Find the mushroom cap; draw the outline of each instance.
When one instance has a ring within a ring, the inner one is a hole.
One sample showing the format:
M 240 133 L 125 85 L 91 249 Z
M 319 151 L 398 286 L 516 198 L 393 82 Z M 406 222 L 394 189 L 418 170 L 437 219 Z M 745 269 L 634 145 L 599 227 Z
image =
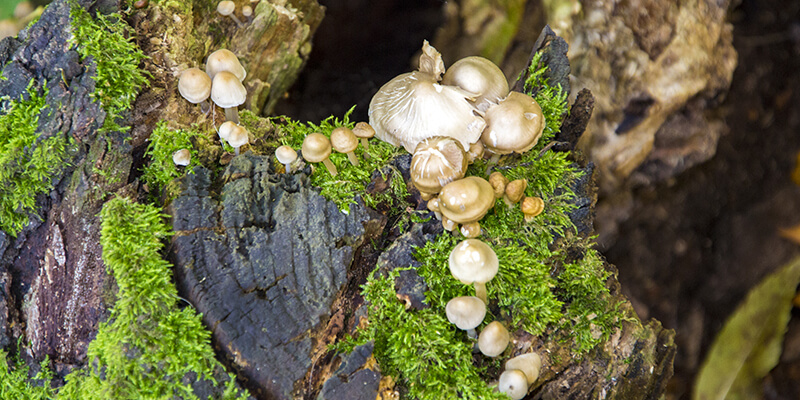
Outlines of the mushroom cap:
M 321 162 L 327 158 L 328 158 L 331 153 L 332 149 L 330 140 L 324 135 L 320 133 L 314 133 L 307 135 L 303 142 L 301 150 L 304 159 L 310 162 Z
M 209 55 L 206 62 L 206 73 L 213 79 L 220 71 L 227 71 L 233 74 L 241 81 L 243 81 L 247 75 L 245 70 L 234 53 L 226 49 L 220 49 Z
M 248 17 L 249 17 L 253 14 L 253 10 L 251 6 L 247 5 L 244 5 L 241 11 L 243 16 Z
M 231 121 L 226 121 L 221 124 L 219 128 L 219 134 L 220 138 L 227 141 L 229 136 L 234 129 L 238 126 L 237 124 Z
M 499 261 L 494 251 L 485 243 L 477 239 L 465 239 L 454 247 L 449 256 L 449 267 L 452 275 L 464 284 L 481 283 L 485 283 L 489 281 L 497 274 L 499 267 Z
M 223 108 L 231 108 L 239 106 L 245 102 L 247 95 L 246 90 L 239 79 L 232 73 L 225 71 L 220 71 L 214 77 L 212 83 L 211 94 L 211 98 L 214 103 Z
M 525 197 L 521 203 L 521 211 L 527 216 L 534 217 L 538 215 L 543 211 L 544 207 L 544 201 L 539 197 Z
M 376 132 L 367 122 L 358 122 L 352 130 L 356 137 L 368 139 L 374 137 Z
M 421 141 L 417 146 L 411 161 L 410 174 L 411 181 L 420 192 L 431 196 L 440 192 L 443 187 L 454 180 L 463 178 L 467 169 L 468 161 L 463 147 L 457 140 L 447 137 L 435 136 Z
M 186 166 L 190 164 L 191 160 L 191 152 L 187 149 L 181 149 L 173 153 L 172 158 L 175 165 L 182 166 Z
M 178 89 L 181 96 L 190 102 L 196 104 L 206 100 L 210 96 L 212 85 L 212 79 L 204 72 L 197 68 L 189 68 L 181 73 L 178 84 Z
M 489 182 L 482 178 L 473 176 L 468 177 L 451 182 L 444 186 L 439 195 L 441 212 L 448 218 L 458 223 L 466 223 L 478 221 L 494 206 L 496 200 L 493 188 Z
M 506 184 L 504 193 L 506 198 L 512 203 L 516 203 L 520 201 L 524 195 L 526 188 L 527 190 L 528 183 L 526 179 L 516 179 Z
M 232 147 L 237 148 L 249 143 L 249 136 L 247 130 L 243 126 L 236 125 L 236 127 L 231 131 L 226 140 Z
M 486 307 L 482 300 L 473 296 L 462 296 L 451 299 L 447 304 L 445 309 L 448 320 L 460 329 L 465 330 L 475 329 L 484 319 L 486 312 Z
M 532 148 L 538 141 L 542 134 L 544 127 L 544 119 L 541 108 L 532 97 L 522 93 L 511 91 L 507 97 L 498 104 L 491 107 L 487 110 L 485 116 L 486 126 L 481 136 L 487 151 L 493 154 L 508 154 L 512 152 L 522 153 Z
M 358 139 L 355 135 L 352 130 L 346 127 L 338 127 L 332 130 L 330 140 L 332 148 L 338 152 L 343 153 L 349 153 L 355 150 L 358 145 Z
M 529 384 L 534 383 L 538 378 L 542 364 L 541 358 L 538 353 L 533 352 L 531 353 L 527 353 L 517 356 L 506 361 L 505 368 L 507 370 L 520 370 L 525 376 Z
M 223 16 L 227 16 L 233 13 L 235 9 L 235 3 L 229 0 L 219 1 L 217 8 L 217 12 Z
M 506 370 L 500 375 L 498 385 L 498 390 L 510 396 L 512 400 L 519 400 L 525 397 L 528 391 L 529 386 L 524 373 L 515 369 L 510 370 Z
M 292 162 L 297 159 L 297 152 L 291 147 L 287 145 L 282 145 L 276 149 L 275 154 L 278 161 L 283 164 L 287 164 Z
M 456 61 L 445 73 L 442 79 L 442 84 L 456 86 L 475 95 L 474 104 L 479 111 L 484 112 L 492 105 L 499 103 L 509 92 L 509 86 L 505 76 L 499 67 L 491 61 L 483 57 L 477 56 L 469 56 Z
M 481 332 L 478 339 L 478 346 L 480 351 L 485 355 L 489 357 L 495 357 L 503 353 L 507 347 L 510 341 L 510 336 L 508 331 L 499 321 L 493 321 L 484 328 Z

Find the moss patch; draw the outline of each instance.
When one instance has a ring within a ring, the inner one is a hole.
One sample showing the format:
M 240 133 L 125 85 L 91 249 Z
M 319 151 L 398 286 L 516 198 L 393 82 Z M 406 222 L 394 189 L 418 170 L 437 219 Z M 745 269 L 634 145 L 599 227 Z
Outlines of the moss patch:
M 169 128 L 166 121 L 160 121 L 156 126 L 150 136 L 146 154 L 150 159 L 150 163 L 144 168 L 142 179 L 154 189 L 159 188 L 164 188 L 171 180 L 180 176 L 183 170 L 191 171 L 194 167 L 199 165 L 198 152 L 192 145 L 193 138 L 201 137 L 201 133 L 193 129 L 182 129 L 174 130 Z M 173 163 L 172 154 L 181 149 L 189 149 L 191 154 L 190 165 L 180 168 Z
M 34 376 L 29 377 L 30 370 L 21 359 L 10 360 L 5 351 L 0 351 L 0 399 L 14 399 L 41 400 L 54 399 L 56 391 L 50 387 L 53 374 L 47 367 L 49 360 L 46 358 L 40 365 L 40 370 Z

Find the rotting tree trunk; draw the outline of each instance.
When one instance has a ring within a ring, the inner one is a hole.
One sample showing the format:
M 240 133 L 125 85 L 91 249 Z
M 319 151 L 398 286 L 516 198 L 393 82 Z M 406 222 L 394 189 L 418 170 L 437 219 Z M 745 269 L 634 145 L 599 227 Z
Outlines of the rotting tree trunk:
M 177 74 L 187 67 L 202 66 L 204 55 L 225 46 L 235 51 L 248 70 L 249 108 L 269 110 L 295 77 L 309 51 L 310 38 L 323 13 L 315 1 L 292 3 L 260 2 L 252 26 L 242 29 L 215 13 L 211 4 L 193 7 L 169 1 L 131 13 L 139 44 L 150 58 L 144 65 L 153 78 L 127 117 L 131 131 L 97 134 L 106 114 L 92 99 L 94 66 L 91 60 L 81 61 L 67 41 L 70 3 L 57 0 L 25 35 L 1 42 L 0 53 L 9 82 L 0 82 L 0 91 L 13 97 L 23 92 L 30 79 L 49 82 L 48 104 L 54 112 L 39 118 L 40 132 L 60 131 L 80 143 L 72 162 L 51 194 L 39 198 L 40 221 L 32 223 L 15 238 L 0 232 L 0 246 L 3 293 L 0 345 L 6 346 L 22 336 L 31 342 L 30 353 L 37 360 L 50 355 L 60 375 L 85 362 L 85 350 L 112 303 L 113 284 L 100 259 L 98 211 L 112 194 L 143 198 L 148 195 L 137 179 L 144 143 L 157 120 L 171 120 L 176 127 L 211 121 L 177 95 Z M 204 168 L 182 178 L 178 195 L 169 207 L 176 233 L 170 251 L 180 292 L 203 314 L 215 344 L 239 378 L 259 398 L 375 399 L 381 376 L 368 346 L 346 357 L 328 352 L 327 346 L 353 329 L 356 319 L 344 317 L 364 312 L 357 286 L 377 263 L 383 268 L 407 266 L 412 259 L 409 243 L 421 243 L 440 232 L 418 224 L 380 254 L 367 243 L 390 235 L 384 231 L 385 217 L 358 205 L 346 216 L 312 189 L 303 173 L 290 177 L 274 174 L 268 154 L 237 157 L 218 178 Z M 601 398 L 658 398 L 670 377 L 673 353 L 672 334 L 655 321 L 642 325 L 621 295 L 614 277 L 607 283 L 631 320 L 600 349 L 578 362 L 566 357 L 549 368 L 530 398 Z M 592 96 L 584 91 L 558 137 L 569 151 L 585 127 L 592 108 Z M 579 209 L 572 216 L 582 235 L 591 234 L 595 184 L 588 164 L 586 178 L 577 188 Z M 518 348 L 564 353 L 558 342 L 530 338 L 517 343 Z M 116 10 L 116 4 L 80 2 L 80 6 L 106 12 Z M 396 162 L 407 169 L 408 157 Z M 47 42 L 52 52 L 36 47 Z M 564 73 L 551 79 L 566 79 Z

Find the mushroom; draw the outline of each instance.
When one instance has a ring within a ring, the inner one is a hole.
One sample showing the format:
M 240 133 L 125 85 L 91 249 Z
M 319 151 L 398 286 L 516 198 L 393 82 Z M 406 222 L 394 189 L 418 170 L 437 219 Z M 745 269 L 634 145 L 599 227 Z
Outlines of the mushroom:
M 479 221 L 495 204 L 495 197 L 493 188 L 485 179 L 473 176 L 469 176 L 449 183 L 443 187 L 439 195 L 440 203 L 440 210 L 443 216 L 443 224 L 445 220 L 445 217 L 455 223 L 466 224 Z
M 508 330 L 499 321 L 493 321 L 484 328 L 481 332 L 478 339 L 478 346 L 480 351 L 485 355 L 489 357 L 496 357 L 504 352 L 510 341 L 510 336 Z
M 472 163 L 476 160 L 482 158 L 485 152 L 485 148 L 482 142 L 479 140 L 476 142 L 471 144 L 468 150 L 467 149 L 467 153 L 468 163 Z
M 486 304 L 477 297 L 469 296 L 462 296 L 451 299 L 446 305 L 445 311 L 448 320 L 462 330 L 466 331 L 468 336 L 473 339 L 477 337 L 475 329 L 484 319 L 486 312 Z
M 352 130 L 346 127 L 338 127 L 332 130 L 330 140 L 332 148 L 338 152 L 347 154 L 350 163 L 354 166 L 359 166 L 359 161 L 353 152 L 358 147 L 358 140 Z
M 224 140 L 235 149 L 235 155 L 239 155 L 239 147 L 240 147 L 249 142 L 248 132 L 245 128 L 231 121 L 227 121 L 220 125 L 219 132 L 220 138 Z
M 505 192 L 506 186 L 509 182 L 507 178 L 499 171 L 496 171 L 491 174 L 489 178 L 489 182 L 494 189 L 495 197 L 499 199 L 504 196 Z
M 532 222 L 537 215 L 541 214 L 544 208 L 544 202 L 542 198 L 536 197 L 525 197 L 521 203 L 521 210 L 523 213 L 525 222 Z
M 213 102 L 224 109 L 227 120 L 238 124 L 239 120 L 238 115 L 238 106 L 245 102 L 247 94 L 246 90 L 239 79 L 233 73 L 226 71 L 221 71 L 216 73 L 212 81 L 211 98 Z
M 297 159 L 297 152 L 291 147 L 287 145 L 282 145 L 276 149 L 275 155 L 278 161 L 284 165 L 286 173 L 290 173 L 291 171 L 290 165 Z
M 440 192 L 444 186 L 453 181 L 464 177 L 467 169 L 467 159 L 463 147 L 457 140 L 447 137 L 435 136 L 423 140 L 417 146 L 411 161 L 410 178 L 415 187 L 420 191 L 423 200 L 428 200 Z
M 251 6 L 249 5 L 244 5 L 241 11 L 243 16 L 246 17 L 250 22 L 253 12 L 253 10 Z
M 191 155 L 189 149 L 181 149 L 173 153 L 172 157 L 173 161 L 176 166 L 188 166 L 191 161 Z
M 492 105 L 499 103 L 509 92 L 509 85 L 501 69 L 491 61 L 483 57 L 477 56 L 469 56 L 456 61 L 445 73 L 442 79 L 443 84 L 459 87 L 475 95 L 474 104 L 479 111 L 484 112 Z
M 369 149 L 369 144 L 368 139 L 372 138 L 375 134 L 375 130 L 368 123 L 364 122 L 358 122 L 353 129 L 353 133 L 360 139 L 362 146 L 365 149 L 364 156 L 368 158 L 368 153 L 365 152 Z
M 438 197 L 431 199 L 427 201 L 427 206 L 428 210 L 434 212 L 435 217 L 440 220 L 442 219 L 442 215 L 439 207 L 440 203 Z
M 247 75 L 245 70 L 234 53 L 226 49 L 219 49 L 208 56 L 205 69 L 210 78 L 213 79 L 218 72 L 227 71 L 233 74 L 241 81 L 243 81 Z
M 324 135 L 320 133 L 314 133 L 307 135 L 303 142 L 301 150 L 304 159 L 310 162 L 322 162 L 328 170 L 332 176 L 337 176 L 337 171 L 335 166 L 328 158 L 331 153 L 332 149 L 330 140 Z
M 518 179 L 508 183 L 506 186 L 505 191 L 503 198 L 508 207 L 512 207 L 521 200 L 527 187 L 527 179 Z
M 476 292 L 476 296 L 486 303 L 487 299 L 485 284 L 493 278 L 497 274 L 499 267 L 499 261 L 494 251 L 485 243 L 476 239 L 466 239 L 456 245 L 449 255 L 449 268 L 452 275 L 464 284 L 473 284 Z
M 235 9 L 235 3 L 229 0 L 225 0 L 218 3 L 217 10 L 218 13 L 224 16 L 228 16 L 233 19 L 240 28 L 244 26 L 242 22 L 233 14 Z
M 178 89 L 181 96 L 191 103 L 195 104 L 202 103 L 201 109 L 208 110 L 206 101 L 210 95 L 212 86 L 212 79 L 204 72 L 197 68 L 189 68 L 181 73 L 178 84 Z
M 465 149 L 478 140 L 485 125 L 484 119 L 474 113 L 474 109 L 469 100 L 472 95 L 457 87 L 439 84 L 439 77 L 445 71 L 440 53 L 425 41 L 423 46 L 419 70 L 399 75 L 382 86 L 372 99 L 368 111 L 370 125 L 375 129 L 377 138 L 396 146 L 402 146 L 411 154 L 420 141 L 432 136 L 444 136 L 451 137 L 459 141 Z
M 503 393 L 507 394 L 512 400 L 519 400 L 524 398 L 527 393 L 529 386 L 525 374 L 518 370 L 515 369 L 511 370 L 506 370 L 500 375 L 498 385 L 498 390 Z
M 541 357 L 536 352 L 531 352 L 520 355 L 510 359 L 505 364 L 505 370 L 520 370 L 524 375 L 529 385 L 533 384 L 538 379 L 542 364 Z
M 541 108 L 532 97 L 522 93 L 511 91 L 507 97 L 498 104 L 491 107 L 487 110 L 485 116 L 486 126 L 481 135 L 481 139 L 489 153 L 493 154 L 492 161 L 495 164 L 501 155 L 513 152 L 522 153 L 532 148 L 538 141 L 542 134 L 545 125 Z

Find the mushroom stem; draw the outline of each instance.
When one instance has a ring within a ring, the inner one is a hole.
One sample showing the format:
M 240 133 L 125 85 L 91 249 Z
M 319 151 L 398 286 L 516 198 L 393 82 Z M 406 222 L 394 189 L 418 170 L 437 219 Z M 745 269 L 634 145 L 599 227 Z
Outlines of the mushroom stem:
M 327 158 L 322 161 L 325 166 L 331 174 L 332 176 L 336 176 L 338 172 L 335 166 L 330 160 L 330 159 Z
M 487 297 L 487 295 L 485 283 L 474 282 L 475 292 L 476 290 L 476 296 L 484 302 L 484 304 L 488 304 Z
M 201 102 L 200 105 L 201 112 L 205 113 L 203 114 L 208 114 L 211 109 L 211 105 L 209 101 L 207 100 L 205 100 Z
M 498 162 L 501 155 L 499 154 L 495 154 L 490 158 L 489 165 L 496 165 Z
M 477 339 L 478 336 L 476 331 L 474 328 L 472 329 L 465 330 L 469 338 L 473 339 Z
M 236 147 L 234 148 L 235 152 L 235 156 L 238 156 L 240 153 L 239 148 L 240 150 L 240 147 Z
M 369 149 L 369 143 L 367 139 L 367 138 L 360 138 L 361 144 L 365 151 Z
M 239 124 L 238 110 L 238 107 L 232 107 L 230 108 L 224 108 L 225 112 L 226 120 L 231 121 L 237 124 Z
M 353 166 L 359 166 L 359 162 L 357 158 L 354 153 L 355 152 L 349 152 L 347 153 L 346 153 L 350 162 Z

